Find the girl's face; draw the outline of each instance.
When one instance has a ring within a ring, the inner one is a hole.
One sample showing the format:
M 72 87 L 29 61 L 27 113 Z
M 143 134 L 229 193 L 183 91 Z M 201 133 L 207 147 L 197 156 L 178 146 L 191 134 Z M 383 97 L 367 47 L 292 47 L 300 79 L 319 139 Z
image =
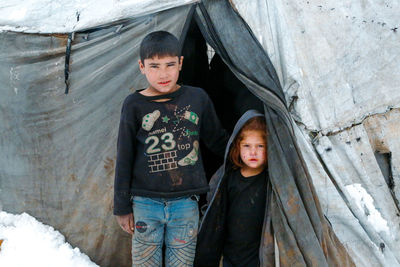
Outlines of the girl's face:
M 266 164 L 266 142 L 264 138 L 264 134 L 262 132 L 249 130 L 242 133 L 243 138 L 240 142 L 240 157 L 245 166 L 244 168 L 255 171 L 261 170 L 259 171 L 263 170 Z

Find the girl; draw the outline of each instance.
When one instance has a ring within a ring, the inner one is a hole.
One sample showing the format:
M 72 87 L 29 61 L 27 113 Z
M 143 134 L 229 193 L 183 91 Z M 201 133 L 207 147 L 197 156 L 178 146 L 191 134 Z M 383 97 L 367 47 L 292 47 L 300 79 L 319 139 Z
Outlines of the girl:
M 211 190 L 208 196 L 208 206 L 199 229 L 198 240 L 195 263 L 196 266 L 218 266 L 222 254 L 224 267 L 237 266 L 259 266 L 259 251 L 265 212 L 268 176 L 267 167 L 267 156 L 266 125 L 264 116 L 251 109 L 241 117 L 236 125 L 225 152 L 225 162 L 210 181 Z

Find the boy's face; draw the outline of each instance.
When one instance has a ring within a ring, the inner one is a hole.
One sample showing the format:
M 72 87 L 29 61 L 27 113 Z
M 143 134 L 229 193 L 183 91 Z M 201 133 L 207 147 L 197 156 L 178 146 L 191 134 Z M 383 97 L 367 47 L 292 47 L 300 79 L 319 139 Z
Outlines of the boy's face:
M 144 59 L 144 63 L 139 59 L 139 66 L 141 71 L 145 76 L 150 85 L 147 89 L 148 93 L 152 95 L 161 95 L 171 93 L 175 91 L 179 88 L 176 83 L 179 77 L 179 72 L 182 68 L 183 56 L 180 57 L 176 56 L 169 56 L 157 57 L 157 56 L 152 58 Z

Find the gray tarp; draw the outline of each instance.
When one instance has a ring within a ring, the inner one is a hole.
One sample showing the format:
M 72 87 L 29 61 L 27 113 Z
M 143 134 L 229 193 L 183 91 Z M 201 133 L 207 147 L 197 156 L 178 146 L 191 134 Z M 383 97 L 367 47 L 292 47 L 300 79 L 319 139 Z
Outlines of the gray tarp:
M 396 111 L 381 116 L 377 115 L 366 119 L 357 130 L 348 129 L 340 136 L 318 134 L 313 145 L 308 136 L 310 130 L 326 134 L 359 123 L 367 115 L 385 111 L 389 106 L 399 107 L 398 56 L 398 3 L 391 3 L 367 1 L 348 5 L 331 0 L 322 6 L 307 2 L 285 4 L 278 1 L 233 1 L 270 57 L 278 75 L 264 74 L 265 66 L 248 68 L 249 57 L 239 66 L 244 69 L 234 71 L 251 90 L 267 101 L 276 97 L 265 91 L 255 90 L 260 84 L 274 90 L 278 100 L 269 102 L 270 107 L 278 111 L 293 103 L 292 116 L 308 130 L 302 131 L 294 127 L 299 146 L 311 175 L 323 207 L 338 236 L 356 259 L 357 265 L 397 265 L 399 234 L 395 229 L 399 224 L 393 202 L 387 200 L 388 190 L 384 189 L 384 179 L 371 155 L 377 150 L 392 155 L 392 177 L 399 182 L 399 117 Z M 77 245 L 96 262 L 104 266 L 129 264 L 129 238 L 118 229 L 111 213 L 116 131 L 121 103 L 131 88 L 144 88 L 145 84 L 137 69 L 137 45 L 147 31 L 166 29 L 180 36 L 188 8 L 184 7 L 124 22 L 125 26 L 118 30 L 118 26 L 76 35 L 72 47 L 70 83 L 71 89 L 69 96 L 64 95 L 64 67 L 66 35 L 49 35 L 0 33 L 0 81 L 1 85 L 0 110 L 0 208 L 15 213 L 25 211 L 60 230 L 73 245 Z M 387 235 L 378 231 L 368 224 L 368 209 L 364 206 L 359 210 L 354 200 L 345 198 L 341 190 L 360 181 L 366 181 L 368 193 L 374 196 L 376 210 L 380 211 L 392 231 Z M 234 38 L 236 30 L 226 27 L 225 45 L 232 49 L 228 57 L 237 64 L 234 47 L 241 48 L 243 43 Z M 210 15 L 219 22 L 217 6 L 208 5 Z M 280 117 L 287 125 L 291 125 L 291 117 L 281 112 Z M 348 148 L 347 141 L 356 144 L 360 136 L 363 146 Z M 362 162 L 373 162 L 371 173 L 358 171 L 370 164 Z M 341 186 L 336 187 L 342 178 L 352 177 Z M 284 94 L 280 92 L 276 76 L 280 79 Z M 47 20 L 47 16 L 38 16 L 36 21 Z M 15 24 L 15 30 L 23 30 L 22 26 Z M 346 162 L 347 169 L 342 167 L 341 162 Z M 66 12 L 75 19 L 76 14 Z M 278 99 L 286 99 L 286 105 Z M 339 89 L 346 87 L 345 94 Z M 353 99 L 359 102 L 351 104 Z
M 233 72 L 247 87 L 251 91 L 265 103 L 265 112 L 269 134 L 268 141 L 268 155 L 269 175 L 272 186 L 272 192 L 263 232 L 263 244 L 260 249 L 262 266 L 274 266 L 274 235 L 279 249 L 279 265 L 284 266 L 352 266 L 353 263 L 346 250 L 336 237 L 325 218 L 323 214 L 308 171 L 297 143 L 293 127 L 294 123 L 289 114 L 278 77 L 264 50 L 259 44 L 248 27 L 226 1 L 208 1 L 204 6 L 200 3 L 197 13 L 202 29 L 207 41 L 213 46 Z M 272 226 L 274 233 L 270 232 Z
M 27 0 L 23 1 L 17 0 L 0 1 L 0 31 L 7 31 L 33 33 L 42 33 L 46 34 L 53 33 L 64 33 L 81 31 L 107 24 L 127 18 L 140 17 L 191 3 L 198 2 L 199 0 L 119 0 L 112 1 L 108 0 Z
M 292 115 L 301 129 L 296 135 L 324 211 L 339 238 L 348 249 L 358 266 L 400 266 L 400 222 L 398 201 L 400 197 L 400 119 L 399 113 L 400 101 L 400 36 L 398 32 L 400 23 L 400 2 L 372 1 L 359 1 L 347 2 L 330 0 L 319 3 L 311 1 L 300 1 L 287 3 L 280 1 L 233 1 L 237 9 L 249 25 L 271 59 L 280 79 Z M 380 166 L 378 157 L 385 157 L 387 167 Z
M 0 82 L 1 86 L 0 107 L 0 206 L 3 210 L 14 213 L 26 212 L 59 230 L 73 246 L 77 246 L 95 262 L 103 266 L 129 266 L 130 258 L 130 236 L 120 230 L 112 213 L 112 202 L 116 140 L 120 111 L 124 99 L 133 89 L 146 87 L 144 78 L 140 74 L 137 63 L 139 43 L 148 32 L 165 29 L 180 37 L 190 6 L 184 6 L 127 21 L 117 25 L 84 33 L 77 33 L 73 42 L 70 66 L 70 91 L 68 95 L 64 95 L 64 66 L 67 35 L 46 35 L 5 32 L 0 34 Z
M 232 0 L 239 12 L 249 25 L 257 38 L 267 52 L 276 69 L 288 102 L 293 105 L 292 115 L 309 130 L 320 131 L 328 134 L 361 122 L 369 114 L 383 113 L 392 107 L 400 108 L 400 76 L 395 74 L 400 72 L 400 37 L 399 33 L 400 23 L 400 1 L 389 2 L 369 0 L 348 2 L 329 0 L 321 2 L 301 1 L 287 3 L 275 0 L 261 1 L 242 1 Z

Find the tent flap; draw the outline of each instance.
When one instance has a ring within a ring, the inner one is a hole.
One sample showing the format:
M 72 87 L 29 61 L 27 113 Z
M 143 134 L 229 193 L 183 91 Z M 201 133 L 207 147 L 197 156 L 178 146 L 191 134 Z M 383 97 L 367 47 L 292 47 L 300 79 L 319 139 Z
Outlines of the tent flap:
M 197 13 L 202 23 L 202 30 L 211 45 L 215 45 L 215 49 L 238 78 L 257 96 L 265 103 L 265 110 L 269 134 L 268 143 L 269 175 L 271 180 L 273 193 L 270 205 L 277 204 L 271 209 L 272 225 L 279 248 L 280 255 L 279 259 L 282 266 L 290 266 L 302 256 L 306 265 L 326 266 L 330 265 L 345 266 L 350 266 L 354 264 L 343 246 L 336 237 L 324 217 L 308 171 L 298 147 L 293 130 L 293 122 L 288 114 L 279 80 L 271 63 L 261 47 L 238 14 L 233 10 L 227 1 L 205 1 L 203 6 Z M 262 266 L 272 265 L 274 259 L 270 257 L 271 253 L 266 250 L 272 247 L 267 242 L 262 249 Z M 268 238 L 272 233 L 264 231 L 265 240 L 270 241 L 274 238 Z M 223 19 L 224 23 L 220 23 Z

